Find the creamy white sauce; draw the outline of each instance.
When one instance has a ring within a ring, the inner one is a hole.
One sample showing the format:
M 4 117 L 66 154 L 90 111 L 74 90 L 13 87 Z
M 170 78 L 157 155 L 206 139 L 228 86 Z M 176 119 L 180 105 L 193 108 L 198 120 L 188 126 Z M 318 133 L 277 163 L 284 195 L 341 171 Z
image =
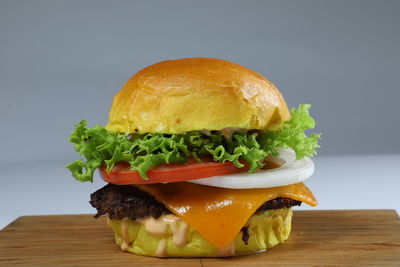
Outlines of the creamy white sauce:
M 173 233 L 173 243 L 177 246 L 183 247 L 182 246 L 186 245 L 187 240 L 187 236 L 188 224 L 181 220 L 176 216 L 171 214 L 163 215 L 156 219 L 150 216 L 136 220 L 142 224 L 147 232 L 151 234 L 158 235 L 165 235 L 167 231 L 168 225 Z
M 185 244 L 186 246 L 187 239 L 187 235 L 188 225 L 186 222 L 182 221 L 179 227 L 178 227 L 176 223 L 170 226 L 173 233 L 173 243 L 178 246 L 183 247 Z
M 151 216 L 136 220 L 144 226 L 146 231 L 151 234 L 157 235 L 161 235 L 165 234 L 167 229 L 168 223 L 164 220 L 160 220 L 161 217 L 157 219 L 154 218 Z
M 222 257 L 227 257 L 234 256 L 235 252 L 234 241 L 232 241 L 229 245 L 223 248 L 219 248 L 217 251 L 217 255 L 215 256 Z
M 234 133 L 239 131 L 242 129 L 238 128 L 231 127 L 229 128 L 225 128 L 220 131 L 221 133 L 225 138 L 225 139 L 230 140 L 231 140 Z
M 165 257 L 167 256 L 166 251 L 166 246 L 167 244 L 166 239 L 161 239 L 157 247 L 156 252 L 154 256 L 159 257 Z
M 227 127 L 229 128 L 225 128 L 219 131 L 227 140 L 231 140 L 232 137 L 234 133 L 239 132 L 244 130 L 240 128 L 231 127 Z M 210 134 L 211 136 L 211 131 L 209 130 L 199 130 L 204 134 L 209 136 Z
M 124 217 L 121 222 L 121 231 L 122 239 L 121 250 L 126 251 L 129 246 L 129 240 L 128 223 L 129 219 L 126 217 Z

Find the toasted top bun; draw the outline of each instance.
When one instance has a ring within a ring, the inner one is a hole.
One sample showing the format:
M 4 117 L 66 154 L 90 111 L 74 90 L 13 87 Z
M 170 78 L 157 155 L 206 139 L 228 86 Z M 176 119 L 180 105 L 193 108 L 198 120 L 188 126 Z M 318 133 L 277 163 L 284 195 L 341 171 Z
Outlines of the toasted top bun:
M 271 82 L 256 72 L 234 63 L 225 60 L 206 58 L 187 58 L 160 62 L 145 68 L 130 78 L 120 91 L 115 95 L 109 115 L 109 122 L 106 127 L 109 130 L 117 132 L 146 133 L 181 133 L 193 130 L 221 130 L 227 128 L 258 129 L 271 129 L 281 122 L 290 119 L 290 113 L 281 93 Z

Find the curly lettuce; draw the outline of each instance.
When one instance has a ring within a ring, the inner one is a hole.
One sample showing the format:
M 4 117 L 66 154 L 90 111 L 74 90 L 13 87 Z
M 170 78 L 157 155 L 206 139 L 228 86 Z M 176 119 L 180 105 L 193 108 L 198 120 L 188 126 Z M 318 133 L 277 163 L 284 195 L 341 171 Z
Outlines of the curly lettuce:
M 85 159 L 79 159 L 66 166 L 77 180 L 82 182 L 93 181 L 94 171 L 104 165 L 109 173 L 116 163 L 123 161 L 129 162 L 132 170 L 138 171 L 142 179 L 148 179 L 146 173 L 152 167 L 163 164 L 176 163 L 185 163 L 190 157 L 200 161 L 202 157 L 211 157 L 216 161 L 222 162 L 229 161 L 239 168 L 245 167 L 241 162 L 246 161 L 250 165 L 249 172 L 251 173 L 264 166 L 263 159 L 270 154 L 275 156 L 279 155 L 276 149 L 281 147 L 292 148 L 296 153 L 297 159 L 316 154 L 320 134 L 305 135 L 305 130 L 314 128 L 315 122 L 309 114 L 310 105 L 305 104 L 291 110 L 291 119 L 282 123 L 277 131 L 247 131 L 243 130 L 235 132 L 230 139 L 226 137 L 219 131 L 204 132 L 200 131 L 192 131 L 181 134 L 162 134 L 158 133 L 138 134 L 127 133 L 123 134 L 112 132 L 99 125 L 87 129 L 87 122 L 83 120 L 77 124 L 69 139 L 74 145 L 75 150 Z

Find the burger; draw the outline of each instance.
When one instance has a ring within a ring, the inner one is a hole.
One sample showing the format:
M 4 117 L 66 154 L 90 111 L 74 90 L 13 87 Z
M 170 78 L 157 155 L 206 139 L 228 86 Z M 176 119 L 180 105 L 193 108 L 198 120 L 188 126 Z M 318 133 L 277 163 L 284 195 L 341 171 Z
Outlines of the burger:
M 309 114 L 310 105 L 306 104 L 289 110 L 281 93 L 270 81 L 252 70 L 225 60 L 206 58 L 188 58 L 160 62 L 145 68 L 134 75 L 114 97 L 109 114 L 109 122 L 105 127 L 98 125 L 88 128 L 85 119 L 77 124 L 70 137 L 75 149 L 83 157 L 67 165 L 73 176 L 80 182 L 92 181 L 97 169 L 107 185 L 90 195 L 90 203 L 97 211 L 96 218 L 103 215 L 107 216 L 107 223 L 114 233 L 116 243 L 122 250 L 141 255 L 160 257 L 225 257 L 264 251 L 285 241 L 291 232 L 292 206 L 298 206 L 303 202 L 311 206 L 317 205 L 316 199 L 302 181 L 311 176 L 315 167 L 310 157 L 315 155 L 320 134 L 307 135 L 305 131 L 314 127 L 314 121 Z

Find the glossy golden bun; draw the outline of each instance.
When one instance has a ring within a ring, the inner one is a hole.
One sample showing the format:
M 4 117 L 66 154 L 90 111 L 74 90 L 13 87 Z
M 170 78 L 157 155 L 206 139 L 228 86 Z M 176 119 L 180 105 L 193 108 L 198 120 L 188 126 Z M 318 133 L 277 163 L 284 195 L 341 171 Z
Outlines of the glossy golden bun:
M 221 130 L 225 128 L 264 129 L 269 129 L 290 118 L 290 113 L 281 93 L 271 82 L 256 72 L 234 63 L 225 60 L 206 58 L 189 58 L 159 62 L 140 71 L 127 81 L 121 90 L 115 95 L 109 115 L 109 122 L 106 127 L 109 130 L 117 132 L 154 133 L 181 133 L 193 130 Z

